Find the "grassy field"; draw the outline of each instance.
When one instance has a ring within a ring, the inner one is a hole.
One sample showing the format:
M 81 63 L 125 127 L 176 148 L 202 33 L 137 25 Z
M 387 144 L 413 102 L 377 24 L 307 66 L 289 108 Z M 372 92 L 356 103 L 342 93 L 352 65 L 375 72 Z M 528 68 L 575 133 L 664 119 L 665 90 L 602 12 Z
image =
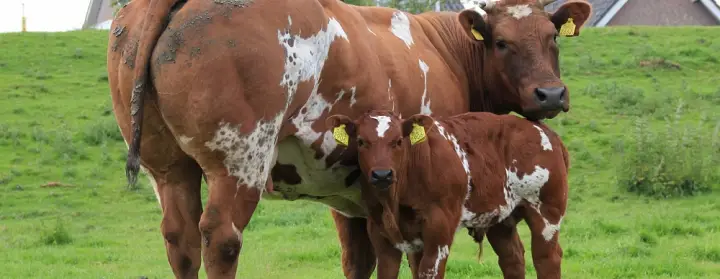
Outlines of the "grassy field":
M 172 278 L 159 229 L 161 214 L 150 185 L 144 178 L 140 189 L 127 190 L 123 170 L 126 150 L 112 116 L 106 70 L 107 31 L 85 31 L 64 33 L 0 34 L 0 179 L 0 278 Z M 701 133 L 711 135 L 720 118 L 720 28 L 607 28 L 584 30 L 580 38 L 561 38 L 563 76 L 572 90 L 572 109 L 568 114 L 548 122 L 562 136 L 571 153 L 571 187 L 568 213 L 561 230 L 561 244 L 564 248 L 563 273 L 568 278 L 720 278 L 720 184 L 705 185 L 713 190 L 695 196 L 658 199 L 630 193 L 617 182 L 616 170 L 622 169 L 623 151 L 635 134 L 635 118 L 644 116 L 654 131 L 664 131 L 664 118 L 674 116 L 679 103 L 685 104 L 679 126 L 701 125 Z M 267 201 L 262 203 L 247 230 L 238 278 L 342 278 L 339 247 L 328 210 L 316 203 Z M 500 278 L 495 255 L 486 241 L 484 260 L 479 264 L 475 258 L 477 248 L 462 230 L 450 252 L 448 278 Z M 534 277 L 527 226 L 520 224 L 521 234 L 525 243 L 528 275 Z M 404 266 L 401 278 L 411 278 Z M 710 171 L 720 172 L 720 167 L 710 165 Z

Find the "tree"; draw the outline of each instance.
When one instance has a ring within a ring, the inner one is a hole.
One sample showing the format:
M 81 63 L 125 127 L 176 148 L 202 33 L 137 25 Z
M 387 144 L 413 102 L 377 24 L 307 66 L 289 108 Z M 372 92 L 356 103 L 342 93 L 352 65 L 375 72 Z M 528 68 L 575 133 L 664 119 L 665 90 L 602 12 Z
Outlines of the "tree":
M 448 1 L 446 0 L 340 0 L 346 3 L 361 6 L 374 6 L 378 4 L 381 6 L 393 8 L 401 10 L 415 14 L 424 12 L 429 11 L 435 10 L 436 6 L 438 3 L 442 5 Z

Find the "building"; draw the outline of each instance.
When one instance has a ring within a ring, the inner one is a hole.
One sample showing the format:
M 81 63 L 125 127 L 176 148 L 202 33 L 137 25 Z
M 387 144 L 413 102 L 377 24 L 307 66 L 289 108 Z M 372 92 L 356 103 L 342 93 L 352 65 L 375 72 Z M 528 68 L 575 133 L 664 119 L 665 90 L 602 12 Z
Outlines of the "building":
M 657 26 L 682 25 L 720 25 L 720 8 L 716 0 L 587 0 L 593 7 L 593 14 L 585 25 L 587 27 L 597 27 L 623 25 L 653 25 Z M 463 7 L 459 0 L 448 0 L 443 10 L 460 11 Z M 567 0 L 559 0 L 545 7 L 546 11 L 553 12 Z
M 593 14 L 585 26 L 601 27 L 606 26 L 631 25 L 671 26 L 688 25 L 700 25 L 707 26 L 720 25 L 720 8 L 715 0 L 587 0 L 593 5 Z M 561 0 L 546 6 L 546 10 L 551 12 L 556 10 L 565 0 Z
M 98 29 L 109 29 L 113 18 L 113 8 L 111 4 L 112 0 L 90 0 L 86 14 L 85 20 L 83 25 L 83 29 L 91 28 Z

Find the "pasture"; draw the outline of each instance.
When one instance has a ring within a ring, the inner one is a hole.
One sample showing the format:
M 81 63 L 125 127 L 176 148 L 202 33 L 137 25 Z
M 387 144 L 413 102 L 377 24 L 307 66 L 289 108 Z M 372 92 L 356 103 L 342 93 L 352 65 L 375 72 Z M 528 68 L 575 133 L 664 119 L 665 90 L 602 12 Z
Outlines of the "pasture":
M 561 135 L 571 154 L 569 207 L 559 237 L 564 250 L 563 274 L 567 278 L 718 278 L 720 263 L 720 144 L 717 133 L 720 121 L 720 28 L 677 27 L 667 28 L 614 27 L 601 29 L 584 29 L 580 37 L 560 38 L 563 78 L 571 88 L 571 112 L 546 122 Z M 112 115 L 106 69 L 107 31 L 80 31 L 63 33 L 0 34 L 0 266 L 0 278 L 172 278 L 159 226 L 162 216 L 148 179 L 142 178 L 138 189 L 127 189 L 124 172 L 126 149 Z M 246 230 L 237 278 L 342 278 L 339 246 L 328 208 L 308 202 L 263 201 Z M 447 266 L 448 278 L 500 278 L 495 255 L 486 240 L 482 262 L 476 260 L 477 248 L 464 229 L 457 234 Z M 527 278 L 534 278 L 527 227 L 523 222 L 519 226 L 526 249 Z M 627 176 L 635 179 L 635 192 L 628 191 Z M 409 278 L 409 269 L 404 264 L 400 278 Z

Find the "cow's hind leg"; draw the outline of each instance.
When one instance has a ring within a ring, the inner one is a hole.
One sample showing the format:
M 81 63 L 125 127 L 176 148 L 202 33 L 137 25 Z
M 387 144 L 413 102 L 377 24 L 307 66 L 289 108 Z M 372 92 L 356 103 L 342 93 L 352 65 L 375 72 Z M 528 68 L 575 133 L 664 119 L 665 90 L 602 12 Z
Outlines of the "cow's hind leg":
M 563 212 L 556 207 L 551 206 L 548 204 L 543 204 L 539 207 L 533 206 L 525 206 L 526 221 L 531 231 L 533 263 L 537 273 L 537 277 L 543 279 L 550 279 L 561 278 L 561 266 L 562 250 L 558 242 L 558 232 L 561 221 Z
M 349 218 L 331 209 L 332 214 L 338 234 L 342 252 L 342 267 L 346 278 L 351 279 L 369 279 L 374 270 L 376 262 L 376 257 L 369 238 L 367 228 L 367 219 L 363 218 Z
M 162 210 L 163 218 L 161 224 L 161 232 L 164 237 L 168 260 L 176 278 L 197 278 L 201 260 L 200 254 L 201 250 L 200 239 L 198 224 L 202 210 L 200 190 L 201 169 L 191 158 L 186 158 L 164 168 L 143 168 L 153 183 Z
M 209 279 L 224 278 L 235 278 L 238 262 L 238 258 L 242 245 L 242 231 L 248 223 L 255 210 L 261 194 L 266 187 L 282 115 L 280 114 L 272 120 L 249 121 L 250 117 L 242 121 L 221 123 L 212 138 L 199 145 L 194 146 L 193 150 L 206 150 L 195 155 L 206 174 L 209 188 L 208 200 L 199 224 L 203 245 L 203 261 Z M 244 123 L 242 125 L 230 123 Z

